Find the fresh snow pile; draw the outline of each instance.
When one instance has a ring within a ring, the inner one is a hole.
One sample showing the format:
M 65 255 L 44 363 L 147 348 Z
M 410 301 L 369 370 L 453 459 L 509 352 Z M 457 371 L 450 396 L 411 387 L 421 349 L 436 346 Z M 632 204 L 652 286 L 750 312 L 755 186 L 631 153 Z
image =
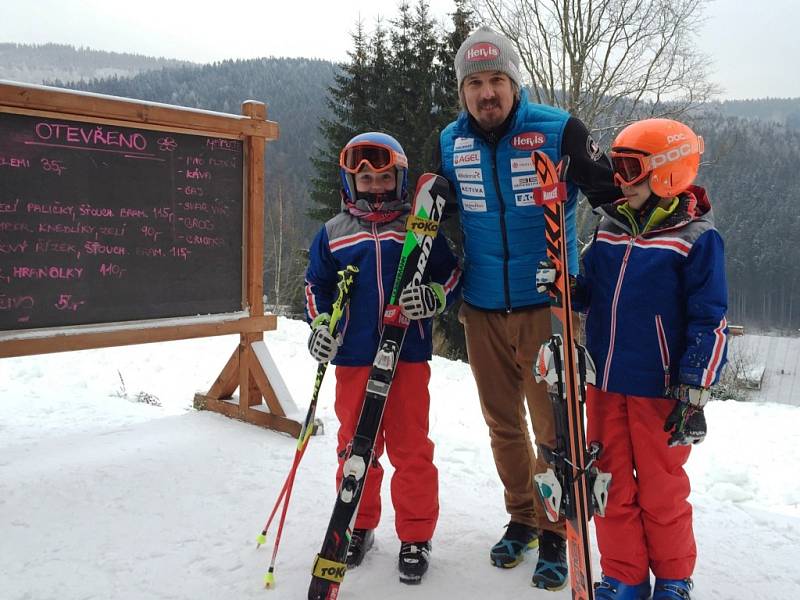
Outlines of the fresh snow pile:
M 298 475 L 276 569 L 274 590 L 263 589 L 263 577 L 271 556 L 274 525 L 263 548 L 255 550 L 255 541 L 282 485 L 295 452 L 295 439 L 190 407 L 194 392 L 207 390 L 238 342 L 238 337 L 215 338 L 0 360 L 0 596 L 3 600 L 288 599 L 305 598 L 312 561 L 320 545 L 334 501 L 335 437 L 332 372 L 323 386 L 318 415 L 325 423 L 325 434 L 312 439 Z M 690 458 L 698 549 L 695 600 L 800 599 L 800 407 L 765 403 L 713 402 L 707 409 L 709 436 Z M 362 566 L 348 574 L 341 589 L 342 599 L 540 598 L 568 599 L 569 591 L 550 593 L 529 587 L 536 552 L 513 570 L 490 567 L 487 551 L 501 533 L 507 518 L 469 366 L 437 358 L 433 362 L 431 429 L 440 476 L 441 516 L 433 544 L 432 567 L 421 586 L 400 585 L 396 569 L 398 547 L 389 493 L 390 465 L 384 483 L 384 514 L 373 548 Z M 306 411 L 316 366 L 305 350 L 306 324 L 280 318 L 278 331 L 265 334 L 269 347 L 298 406 Z M 794 404 L 799 404 L 800 389 L 794 388 Z

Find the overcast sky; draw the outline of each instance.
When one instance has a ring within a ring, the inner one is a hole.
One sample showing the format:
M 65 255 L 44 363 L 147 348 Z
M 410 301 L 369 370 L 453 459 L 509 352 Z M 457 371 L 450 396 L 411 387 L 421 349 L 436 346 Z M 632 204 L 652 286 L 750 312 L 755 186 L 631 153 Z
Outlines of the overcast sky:
M 360 16 L 370 30 L 378 16 L 394 18 L 399 0 L 258 0 L 249 1 L 225 0 L 0 0 L 0 42 L 33 43 L 56 42 L 107 50 L 207 62 L 229 58 L 248 58 L 264 56 L 301 56 L 343 61 L 350 46 L 349 34 Z M 725 88 L 724 98 L 800 97 L 800 73 L 796 61 L 800 53 L 800 36 L 796 32 L 800 19 L 800 0 L 766 0 L 762 2 L 748 2 L 744 0 L 714 0 L 706 13 L 707 21 L 702 31 L 699 47 L 714 60 L 713 79 Z M 452 0 L 428 0 L 433 14 L 444 19 L 453 8 Z

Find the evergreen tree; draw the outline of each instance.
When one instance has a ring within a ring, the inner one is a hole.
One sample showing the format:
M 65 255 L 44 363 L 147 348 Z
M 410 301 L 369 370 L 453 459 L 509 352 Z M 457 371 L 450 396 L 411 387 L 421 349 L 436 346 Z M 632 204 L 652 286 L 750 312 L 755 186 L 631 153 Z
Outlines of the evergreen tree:
M 446 36 L 439 37 L 425 1 L 418 0 L 413 17 L 411 39 L 414 50 L 414 54 L 411 60 L 412 94 L 417 94 L 416 102 L 412 102 L 410 121 L 409 143 L 413 149 L 412 163 L 415 168 L 411 173 L 415 180 L 423 172 L 431 171 L 438 163 L 438 157 L 434 158 L 438 145 L 438 135 L 441 128 L 455 116 L 454 111 L 443 114 L 435 99 L 442 94 L 436 87 L 442 85 L 452 88 L 453 82 L 440 81 L 438 74 L 442 66 L 438 61 L 439 50 L 446 44 Z M 415 104 L 418 110 L 412 109 Z
M 387 123 L 380 120 L 389 119 L 393 108 L 392 100 L 393 88 L 393 70 L 391 50 L 389 46 L 388 32 L 380 19 L 371 38 L 370 49 L 370 59 L 371 63 L 370 74 L 371 115 L 374 115 L 374 125 L 371 129 L 387 128 Z
M 436 127 L 429 142 L 431 149 L 431 160 L 438 165 L 439 159 L 439 131 L 457 116 L 459 109 L 459 96 L 454 64 L 456 52 L 463 42 L 477 26 L 473 13 L 468 7 L 468 0 L 455 0 L 456 9 L 451 15 L 453 27 L 439 46 L 434 93 L 434 103 L 436 107 Z M 458 320 L 458 306 L 453 308 L 437 318 L 435 322 L 434 339 L 436 353 L 454 359 L 466 360 L 466 342 L 462 325 Z M 463 256 L 461 231 L 459 219 L 455 216 L 444 221 L 443 231 L 455 246 L 457 255 Z
M 322 120 L 320 130 L 324 139 L 324 147 L 316 149 L 315 154 L 311 159 L 316 175 L 313 179 L 312 200 L 319 206 L 310 208 L 308 213 L 311 218 L 323 222 L 339 212 L 341 203 L 338 160 L 341 149 L 355 134 L 367 129 L 366 125 L 370 122 L 371 106 L 371 86 L 372 66 L 368 58 L 368 43 L 362 22 L 360 20 L 353 35 L 353 50 L 348 53 L 351 62 L 339 66 L 341 71 L 334 76 L 334 84 L 330 87 L 327 102 L 332 114 L 332 118 Z
M 380 130 L 397 138 L 408 154 L 410 165 L 410 188 L 421 173 L 432 170 L 437 163 L 438 135 L 442 127 L 455 118 L 458 108 L 453 62 L 455 52 L 473 24 L 471 13 L 466 7 L 467 0 L 456 0 L 456 11 L 453 15 L 454 32 L 443 31 L 431 17 L 427 0 L 418 0 L 414 8 L 407 2 L 400 3 L 396 18 L 390 20 L 387 28 L 380 20 L 369 39 L 360 21 L 353 36 L 353 50 L 348 54 L 350 62 L 341 66 L 341 70 L 329 90 L 328 104 L 333 114 L 332 118 L 323 122 L 320 132 L 326 143 L 313 160 L 316 173 L 312 198 L 318 205 L 309 211 L 310 218 L 321 220 L 330 217 L 340 209 L 338 154 L 345 143 L 356 133 L 371 130 Z
M 475 24 L 466 0 L 455 0 L 456 10 L 452 13 L 453 31 L 443 31 L 431 17 L 427 0 L 418 0 L 413 9 L 409 2 L 400 3 L 396 17 L 390 20 L 388 29 L 379 21 L 369 41 L 360 22 L 353 37 L 353 50 L 349 53 L 350 63 L 341 66 L 341 71 L 330 88 L 328 102 L 334 117 L 323 122 L 321 132 L 326 145 L 313 161 L 316 169 L 315 187 L 312 197 L 319 205 L 308 213 L 313 218 L 324 220 L 340 210 L 340 185 L 338 173 L 338 153 L 351 136 L 362 131 L 379 130 L 394 136 L 403 146 L 409 158 L 409 187 L 411 191 L 420 174 L 438 168 L 439 132 L 458 114 L 458 93 L 453 64 L 456 51 Z M 437 321 L 437 352 L 460 358 L 465 358 L 463 330 L 457 320 L 455 310 Z M 451 219 L 448 234 L 460 245 L 457 219 Z

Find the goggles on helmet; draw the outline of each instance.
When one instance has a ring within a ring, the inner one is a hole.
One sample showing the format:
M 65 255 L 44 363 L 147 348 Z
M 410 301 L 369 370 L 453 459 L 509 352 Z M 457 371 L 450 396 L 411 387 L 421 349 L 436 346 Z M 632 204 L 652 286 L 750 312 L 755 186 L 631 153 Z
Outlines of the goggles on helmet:
M 642 181 L 653 171 L 669 163 L 681 162 L 688 157 L 702 154 L 704 150 L 704 143 L 701 136 L 696 136 L 696 141 L 687 141 L 653 154 L 647 154 L 623 148 L 615 151 L 613 147 L 610 154 L 614 176 L 614 182 L 618 185 L 636 185 Z
M 623 185 L 632 186 L 637 184 L 644 180 L 649 174 L 651 170 L 650 161 L 650 156 L 639 153 L 627 152 L 616 152 L 612 150 L 611 154 L 611 158 L 613 170 L 614 182 L 619 186 Z
M 408 166 L 406 157 L 388 146 L 373 142 L 359 142 L 344 148 L 340 154 L 339 163 L 341 168 L 349 173 L 356 173 L 365 165 L 377 173 L 383 172 L 395 167 L 404 168 Z

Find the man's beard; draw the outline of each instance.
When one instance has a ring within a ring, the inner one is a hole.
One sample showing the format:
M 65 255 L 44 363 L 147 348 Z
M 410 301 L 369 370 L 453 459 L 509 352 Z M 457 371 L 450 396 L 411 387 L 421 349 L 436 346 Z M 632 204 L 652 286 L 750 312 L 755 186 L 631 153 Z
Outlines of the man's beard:
M 500 103 L 495 97 L 491 99 L 485 100 L 479 102 L 477 107 L 480 118 L 476 117 L 476 121 L 487 131 L 495 128 L 502 124 L 504 117 L 502 114 L 502 107 Z M 486 109 L 496 109 L 500 112 L 496 115 L 498 116 L 482 114 Z

